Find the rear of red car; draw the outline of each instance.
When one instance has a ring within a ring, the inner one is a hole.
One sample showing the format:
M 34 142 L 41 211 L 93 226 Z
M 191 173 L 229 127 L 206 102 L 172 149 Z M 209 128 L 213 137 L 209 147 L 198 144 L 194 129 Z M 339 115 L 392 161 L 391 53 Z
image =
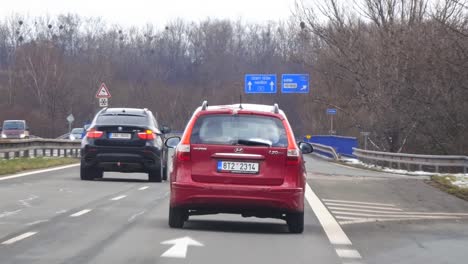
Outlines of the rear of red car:
M 305 171 L 301 155 L 290 126 L 283 113 L 272 107 L 242 107 L 226 106 L 196 111 L 189 123 L 177 147 L 173 162 L 173 170 L 171 174 L 171 200 L 170 225 L 174 227 L 182 227 L 185 220 L 191 215 L 222 213 L 236 213 L 244 216 L 273 217 L 287 220 L 292 232 L 302 232 L 303 226 Z

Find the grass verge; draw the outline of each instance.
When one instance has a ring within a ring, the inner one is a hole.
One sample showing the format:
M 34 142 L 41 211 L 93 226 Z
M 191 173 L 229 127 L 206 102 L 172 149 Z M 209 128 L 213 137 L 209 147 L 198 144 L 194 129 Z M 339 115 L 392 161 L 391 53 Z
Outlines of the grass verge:
M 468 201 L 468 188 L 463 188 L 452 184 L 452 182 L 456 180 L 456 176 L 432 176 L 430 181 L 428 181 L 429 184 L 442 190 L 448 193 L 458 197 L 467 201 Z
M 73 158 L 54 158 L 39 157 L 35 158 L 21 158 L 9 160 L 0 160 L 0 175 L 5 175 L 12 174 L 23 171 L 30 170 L 46 168 L 63 165 L 71 164 L 79 162 L 79 159 Z

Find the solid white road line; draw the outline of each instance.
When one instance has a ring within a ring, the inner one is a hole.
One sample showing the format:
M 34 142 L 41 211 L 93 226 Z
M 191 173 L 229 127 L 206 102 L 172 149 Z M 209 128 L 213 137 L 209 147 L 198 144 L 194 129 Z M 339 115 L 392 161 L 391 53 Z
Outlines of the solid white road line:
M 118 196 L 111 199 L 109 200 L 116 201 L 122 199 L 128 196 L 124 195 L 120 195 L 122 196 Z
M 360 205 L 353 205 L 334 203 L 330 202 L 326 202 L 324 203 L 328 206 L 338 206 L 355 208 L 359 208 L 374 209 L 379 209 L 395 211 L 403 211 L 403 210 L 399 208 L 387 207 L 368 206 Z
M 312 209 L 322 226 L 331 244 L 336 245 L 352 245 L 352 243 L 342 229 L 338 223 L 310 187 L 309 184 L 306 184 L 305 197 Z
M 345 225 L 362 223 L 379 222 L 389 222 L 402 221 L 423 220 L 428 219 L 426 218 L 421 217 L 409 218 L 394 218 L 390 219 L 374 218 L 355 218 L 351 219 L 351 217 L 337 217 L 337 219 L 349 219 L 345 221 L 339 221 L 340 226 L 341 225 Z M 434 218 L 429 218 L 434 220 L 441 219 L 445 220 L 450 219 L 461 219 L 457 217 L 436 217 Z
M 86 209 L 82 210 L 71 215 L 69 216 L 72 217 L 78 217 L 88 213 L 93 210 L 91 209 Z
M 5 241 L 0 244 L 4 245 L 9 245 L 24 239 L 32 236 L 38 233 L 36 232 L 29 232 L 25 233 L 10 239 Z
M 395 207 L 395 205 L 394 204 L 378 203 L 361 202 L 355 201 L 338 200 L 330 199 L 322 199 L 323 201 L 328 202 L 346 203 L 362 205 L 371 205 L 382 206 L 386 206 Z
M 17 178 L 31 175 L 49 172 L 66 169 L 78 166 L 81 164 L 71 164 L 73 165 L 69 165 L 52 168 L 41 170 L 34 171 L 30 172 L 15 174 L 10 176 L 0 177 L 0 181 Z
M 149 186 L 144 186 L 140 188 L 138 189 L 140 190 L 145 190 L 149 188 Z
M 335 249 L 337 253 L 340 258 L 351 258 L 358 259 L 362 258 L 358 251 L 353 249 Z

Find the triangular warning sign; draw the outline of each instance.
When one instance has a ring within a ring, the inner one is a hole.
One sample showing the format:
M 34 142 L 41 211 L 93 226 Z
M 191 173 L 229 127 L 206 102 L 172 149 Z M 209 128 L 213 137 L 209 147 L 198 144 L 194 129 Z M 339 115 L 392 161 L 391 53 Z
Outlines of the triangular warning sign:
M 97 98 L 110 98 L 111 96 L 111 95 L 108 89 L 105 84 L 106 83 L 102 83 L 100 87 L 97 92 L 96 97 Z

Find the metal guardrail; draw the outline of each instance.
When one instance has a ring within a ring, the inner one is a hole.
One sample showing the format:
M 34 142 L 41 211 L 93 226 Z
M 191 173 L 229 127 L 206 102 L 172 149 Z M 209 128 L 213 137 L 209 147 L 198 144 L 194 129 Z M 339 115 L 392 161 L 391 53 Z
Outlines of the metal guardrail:
M 462 168 L 463 172 L 467 174 L 468 168 L 468 156 L 439 155 L 423 155 L 417 154 L 395 153 L 372 151 L 353 148 L 353 154 L 363 161 L 368 163 L 377 164 L 380 162 L 383 163 L 388 163 L 389 167 L 393 168 L 394 163 L 400 170 L 402 164 L 406 164 L 409 171 L 411 166 L 412 165 L 416 165 L 420 171 L 423 171 L 424 166 L 431 166 L 435 167 L 435 172 L 439 172 L 439 167 L 451 167 Z
M 320 152 L 325 153 L 331 155 L 334 160 L 338 160 L 340 157 L 337 153 L 335 149 L 333 147 L 325 145 L 314 143 L 310 143 L 314 148 L 314 152 Z
M 27 140 L 0 140 L 0 158 L 9 159 L 13 157 L 22 157 L 53 156 L 76 157 L 80 156 L 81 141 L 60 140 L 46 139 L 29 139 Z

